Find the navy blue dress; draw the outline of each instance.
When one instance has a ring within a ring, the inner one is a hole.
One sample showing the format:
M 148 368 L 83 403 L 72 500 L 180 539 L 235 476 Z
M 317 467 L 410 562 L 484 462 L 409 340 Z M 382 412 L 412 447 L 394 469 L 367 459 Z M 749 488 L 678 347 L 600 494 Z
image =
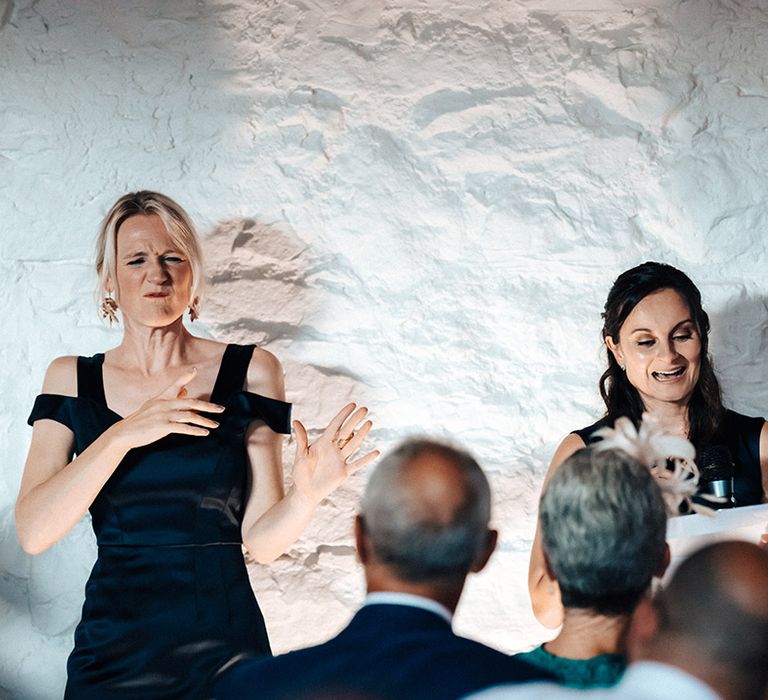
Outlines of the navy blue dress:
M 737 506 L 755 505 L 762 503 L 763 493 L 759 446 L 761 433 L 765 420 L 758 417 L 749 417 L 727 409 L 716 434 L 709 443 L 716 445 L 725 445 L 730 451 L 735 465 L 734 486 L 734 494 Z M 600 437 L 595 436 L 595 432 L 601 428 L 611 426 L 612 422 L 606 417 L 589 426 L 572 432 L 580 436 L 586 445 L 599 441 Z
M 290 433 L 290 404 L 242 390 L 254 346 L 230 345 L 226 348 L 210 400 L 227 408 L 215 417 L 221 424 L 206 437 L 171 435 L 129 452 L 102 489 L 90 508 L 99 554 L 87 583 L 82 618 L 75 631 L 75 645 L 67 664 L 66 700 L 157 700 L 206 698 L 208 681 L 221 666 L 237 655 L 271 655 L 264 621 L 249 583 L 242 551 L 241 527 L 247 494 L 248 465 L 244 433 L 251 421 L 262 420 L 276 432 Z M 81 452 L 121 417 L 106 406 L 102 376 L 103 354 L 78 358 L 78 396 L 38 395 L 28 423 L 45 417 L 66 425 L 74 434 L 76 454 Z

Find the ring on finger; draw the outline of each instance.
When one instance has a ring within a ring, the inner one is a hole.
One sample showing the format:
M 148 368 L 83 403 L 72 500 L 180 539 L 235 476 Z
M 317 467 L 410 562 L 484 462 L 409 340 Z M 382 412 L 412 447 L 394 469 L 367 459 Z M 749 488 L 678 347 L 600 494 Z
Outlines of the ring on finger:
M 349 434 L 346 438 L 341 438 L 337 441 L 337 445 L 340 450 L 344 448 L 352 439 L 354 436 L 354 432 Z

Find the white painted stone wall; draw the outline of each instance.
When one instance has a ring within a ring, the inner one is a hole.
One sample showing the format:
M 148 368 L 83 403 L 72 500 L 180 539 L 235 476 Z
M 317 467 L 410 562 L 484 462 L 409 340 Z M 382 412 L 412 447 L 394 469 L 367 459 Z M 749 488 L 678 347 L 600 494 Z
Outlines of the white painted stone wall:
M 685 269 L 700 285 L 715 325 L 713 350 L 730 405 L 753 414 L 766 413 L 766 222 L 768 143 L 768 7 L 763 0 L 550 0 L 253 2 L 4 0 L 0 6 L 0 362 L 2 373 L 0 515 L 0 697 L 36 700 L 60 697 L 68 653 L 95 547 L 86 521 L 52 550 L 32 558 L 16 542 L 12 513 L 30 433 L 25 421 L 48 361 L 59 354 L 91 354 L 118 342 L 119 332 L 102 325 L 95 314 L 92 245 L 98 220 L 117 195 L 140 187 L 160 189 L 186 205 L 206 237 L 212 283 L 199 331 L 222 340 L 262 342 L 283 360 L 296 415 L 318 427 L 350 397 L 371 405 L 378 426 L 371 440 L 384 449 L 413 432 L 449 437 L 473 450 L 492 477 L 502 544 L 489 569 L 469 586 L 457 617 L 460 631 L 509 650 L 529 647 L 546 636 L 529 613 L 524 575 L 541 479 L 555 446 L 564 433 L 592 422 L 600 413 L 596 384 L 604 360 L 599 341 L 599 313 L 612 278 L 645 259 L 665 260 Z M 350 535 L 355 502 L 366 477 L 360 474 L 321 508 L 305 537 L 272 567 L 250 567 L 277 651 L 319 641 L 342 626 L 362 596 Z

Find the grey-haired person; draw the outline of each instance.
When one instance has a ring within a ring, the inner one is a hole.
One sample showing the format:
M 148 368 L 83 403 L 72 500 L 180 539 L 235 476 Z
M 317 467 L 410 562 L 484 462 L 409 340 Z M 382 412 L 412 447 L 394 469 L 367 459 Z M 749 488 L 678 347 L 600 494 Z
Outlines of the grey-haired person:
M 549 481 L 540 500 L 538 520 L 545 560 L 547 585 L 559 590 L 564 610 L 563 626 L 554 639 L 519 657 L 552 673 L 565 685 L 580 688 L 611 686 L 618 682 L 626 666 L 626 636 L 631 617 L 640 600 L 648 594 L 653 577 L 662 575 L 669 561 L 669 550 L 666 541 L 667 509 L 661 489 L 648 467 L 619 449 L 584 448 L 566 459 Z
M 365 574 L 368 594 L 362 607 L 340 634 L 323 644 L 265 660 L 246 661 L 223 673 L 216 694 L 217 700 L 351 700 L 451 700 L 478 689 L 501 683 L 529 681 L 550 675 L 522 661 L 452 632 L 452 618 L 469 574 L 482 569 L 494 550 L 497 533 L 489 527 L 491 499 L 489 484 L 478 463 L 466 452 L 427 439 L 408 440 L 381 461 L 369 480 L 355 523 L 356 546 Z
M 551 684 L 499 687 L 471 697 L 479 700 L 764 700 L 768 695 L 768 576 L 768 553 L 758 545 L 741 541 L 720 541 L 706 546 L 690 555 L 673 573 L 670 582 L 652 598 L 643 598 L 635 611 L 628 635 L 628 646 L 631 663 L 618 685 L 611 688 L 578 691 Z

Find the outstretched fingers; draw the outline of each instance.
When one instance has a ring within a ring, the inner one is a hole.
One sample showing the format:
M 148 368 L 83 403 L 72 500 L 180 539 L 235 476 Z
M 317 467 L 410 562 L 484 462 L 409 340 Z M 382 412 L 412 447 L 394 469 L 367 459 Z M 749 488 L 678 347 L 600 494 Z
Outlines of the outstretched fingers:
M 338 437 L 344 439 L 353 434 L 355 430 L 357 430 L 359 425 L 365 418 L 368 413 L 368 409 L 365 407 L 360 407 L 351 414 L 344 422 L 338 430 Z
M 335 434 L 330 438 L 338 449 L 342 451 L 346 459 L 352 452 L 346 451 L 346 447 L 353 441 L 356 436 L 356 431 L 360 429 L 360 424 L 368 413 L 368 409 L 364 407 L 360 407 L 350 415 L 346 419 Z
M 375 450 L 351 462 L 346 465 L 347 474 L 349 475 L 361 469 L 376 459 L 381 454 L 379 450 Z
M 221 413 L 226 409 L 222 405 L 198 399 L 180 399 L 173 401 L 169 401 L 166 405 L 175 410 L 187 410 L 205 413 Z
M 157 396 L 160 398 L 184 398 L 188 395 L 186 387 L 197 375 L 197 368 L 193 367 L 185 370 L 168 386 Z
M 210 433 L 210 429 L 196 425 L 181 422 L 183 423 L 173 423 L 173 426 L 170 432 L 175 434 L 179 434 L 205 437 Z
M 196 377 L 198 372 L 196 366 L 181 372 L 178 377 L 152 400 L 147 405 L 153 415 L 168 427 L 168 432 L 179 434 L 202 436 L 208 435 L 210 431 L 219 427 L 219 422 L 208 416 L 200 414 L 220 414 L 226 409 L 222 406 L 208 401 L 188 398 L 188 385 Z
M 305 426 L 298 420 L 294 420 L 292 424 L 296 438 L 297 448 L 297 454 L 304 454 L 308 449 L 308 436 Z
M 348 416 L 338 431 L 338 443 L 341 449 L 341 455 L 345 462 L 345 467 L 347 475 L 354 473 L 376 459 L 380 454 L 379 450 L 372 451 L 350 462 L 348 461 L 361 447 L 373 425 L 372 420 L 365 420 L 369 410 L 365 407 L 361 407 Z
M 368 420 L 353 433 L 351 437 L 341 450 L 342 456 L 347 459 L 359 449 L 373 425 L 372 421 Z
M 323 432 L 321 437 L 325 438 L 334 439 L 344 423 L 352 413 L 356 407 L 356 403 L 349 403 L 340 410 L 329 423 Z
M 219 427 L 219 423 L 216 421 L 191 410 L 179 410 L 172 412 L 169 416 L 169 421 L 174 423 L 194 425 L 212 429 Z

